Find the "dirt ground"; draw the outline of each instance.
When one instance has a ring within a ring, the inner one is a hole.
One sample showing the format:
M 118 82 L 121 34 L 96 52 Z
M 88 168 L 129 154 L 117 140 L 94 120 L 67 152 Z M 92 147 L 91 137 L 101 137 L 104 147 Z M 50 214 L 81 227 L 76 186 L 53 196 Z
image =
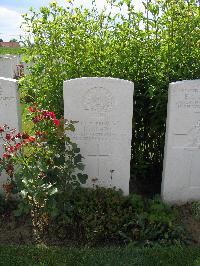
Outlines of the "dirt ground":
M 181 222 L 185 225 L 186 229 L 189 233 L 189 236 L 190 234 L 192 240 L 195 244 L 200 245 L 200 216 L 199 218 L 195 217 L 193 213 L 192 214 L 192 209 L 191 204 L 185 204 L 187 205 L 180 206 L 178 209 L 180 214 Z
M 8 214 L 7 215 L 3 215 L 0 220 L 0 244 L 8 245 L 17 244 L 17 245 L 22 244 L 33 244 L 32 236 L 32 232 L 31 221 L 27 217 L 22 219 L 15 219 L 17 218 Z

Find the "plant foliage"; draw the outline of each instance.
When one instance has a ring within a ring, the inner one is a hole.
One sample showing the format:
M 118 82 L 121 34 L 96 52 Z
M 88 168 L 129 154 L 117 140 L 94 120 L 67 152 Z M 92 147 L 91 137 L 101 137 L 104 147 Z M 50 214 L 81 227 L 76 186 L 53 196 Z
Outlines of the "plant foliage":
M 94 189 L 79 189 L 75 191 L 68 200 L 71 208 L 69 208 L 56 218 L 53 223 L 53 228 L 55 231 L 56 236 L 61 237 L 61 239 L 70 238 L 85 242 L 94 244 L 98 244 L 108 242 L 122 243 L 133 242 L 139 245 L 147 245 L 155 243 L 168 244 L 184 243 L 186 239 L 186 235 L 182 226 L 179 225 L 177 213 L 170 207 L 162 203 L 158 197 L 150 200 L 144 199 L 140 196 L 133 194 L 128 197 L 124 197 L 121 192 L 113 189 L 98 188 Z
M 26 56 L 25 60 L 30 64 L 30 73 L 22 80 L 24 92 L 26 87 L 28 92 L 44 108 L 52 110 L 61 115 L 63 114 L 63 80 L 86 76 L 109 76 L 133 81 L 135 85 L 132 154 L 132 177 L 147 182 L 147 188 L 156 187 L 159 191 L 162 167 L 166 114 L 167 92 L 169 83 L 173 81 L 198 78 L 200 73 L 199 61 L 200 57 L 199 24 L 200 20 L 198 5 L 198 1 L 193 0 L 183 1 L 167 0 L 143 1 L 143 12 L 135 10 L 134 1 L 120 0 L 109 0 L 106 7 L 101 12 L 97 9 L 94 0 L 91 8 L 75 7 L 73 1 L 67 1 L 66 6 L 62 7 L 53 2 L 47 7 L 42 7 L 38 12 L 32 9 L 24 17 L 23 27 L 28 34 L 24 42 L 24 52 Z
M 58 120 L 54 112 L 45 110 L 41 110 L 34 106 L 29 108 L 29 118 L 33 124 L 34 136 L 24 132 L 16 132 L 16 129 L 10 129 L 8 125 L 0 126 L 0 138 L 3 143 L 3 154 L 0 160 L 0 175 L 4 170 L 9 177 L 8 181 L 3 186 L 7 200 L 10 200 L 14 194 L 18 194 L 19 203 L 18 208 L 14 214 L 18 216 L 31 211 L 32 222 L 36 240 L 40 240 L 48 223 L 49 217 L 63 211 L 66 204 L 66 198 L 76 188 L 82 183 L 86 183 L 87 175 L 81 174 L 84 167 L 81 161 L 80 149 L 70 139 L 65 133 L 74 130 L 73 122 L 68 120 L 65 124 L 62 119 Z

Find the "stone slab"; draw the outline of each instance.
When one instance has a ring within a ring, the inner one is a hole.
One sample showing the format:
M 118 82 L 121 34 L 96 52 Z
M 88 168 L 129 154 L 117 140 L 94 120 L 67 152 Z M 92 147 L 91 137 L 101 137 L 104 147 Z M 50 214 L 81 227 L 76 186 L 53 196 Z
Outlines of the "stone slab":
M 21 127 L 21 120 L 19 103 L 18 92 L 18 85 L 17 80 L 13 79 L 4 78 L 0 77 L 0 126 L 2 126 L 6 123 L 11 129 L 15 129 L 15 127 L 17 131 L 20 131 Z M 0 177 L 0 191 L 2 188 L 2 182 L 3 184 L 7 180 L 7 176 L 3 173 Z M 3 143 L 1 137 L 0 139 L 0 157 L 2 157 L 3 149 L 2 150 L 2 145 Z
M 200 200 L 200 80 L 186 80 L 188 81 L 183 81 L 172 83 L 169 86 L 166 132 L 163 172 L 162 189 L 162 197 L 164 201 L 171 203 L 182 203 L 194 200 Z
M 1 55 L 0 58 L 0 77 L 9 78 L 14 78 L 17 74 L 17 66 L 20 62 L 20 57 L 16 55 Z
M 122 190 L 126 195 L 129 194 L 130 165 L 131 153 L 132 124 L 133 106 L 133 98 L 134 84 L 128 81 L 111 78 L 77 78 L 79 79 L 69 80 L 64 82 L 64 115 L 66 119 L 71 120 L 78 121 L 75 132 L 70 134 L 70 137 L 79 145 L 85 166 L 85 173 L 89 176 L 86 186 L 91 187 L 99 186 L 108 188 L 115 187 Z

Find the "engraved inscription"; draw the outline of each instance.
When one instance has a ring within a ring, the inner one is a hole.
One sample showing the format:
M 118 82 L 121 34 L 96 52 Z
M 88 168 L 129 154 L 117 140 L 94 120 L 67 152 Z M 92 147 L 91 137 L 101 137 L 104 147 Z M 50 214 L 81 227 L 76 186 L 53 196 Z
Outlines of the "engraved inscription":
M 15 102 L 16 100 L 16 98 L 12 96 L 6 96 L 2 87 L 0 87 L 0 99 L 1 107 L 9 106 L 7 105 L 11 103 L 11 102 Z
M 189 108 L 198 109 L 200 108 L 200 90 L 196 89 L 191 89 L 189 90 L 185 90 L 183 94 L 182 100 L 176 102 L 176 105 L 178 109 L 191 109 Z
M 72 135 L 74 139 L 79 140 L 92 140 L 103 141 L 111 139 L 114 135 L 112 128 L 118 124 L 119 123 L 118 121 L 114 122 L 108 121 L 87 121 L 89 122 L 83 121 L 85 122 L 80 122 L 77 124 L 77 128 L 75 131 L 75 133 L 70 133 L 71 137 Z
M 200 149 L 200 120 L 196 122 L 195 125 L 194 124 L 192 128 L 189 132 L 188 137 L 188 142 L 187 146 L 190 147 L 195 147 L 199 149 Z
M 11 104 L 11 103 L 15 103 L 16 102 L 16 98 L 14 97 L 2 97 L 0 94 L 0 102 L 1 106 L 0 107 L 5 107 Z
M 86 110 L 99 113 L 104 113 L 112 110 L 113 104 L 113 99 L 112 95 L 108 89 L 101 87 L 95 87 L 91 88 L 84 94 L 83 99 L 84 110 Z
M 191 100 L 189 101 L 180 101 L 175 104 L 177 104 L 177 108 L 180 109 L 191 109 L 189 108 L 199 109 L 200 107 L 200 100 Z

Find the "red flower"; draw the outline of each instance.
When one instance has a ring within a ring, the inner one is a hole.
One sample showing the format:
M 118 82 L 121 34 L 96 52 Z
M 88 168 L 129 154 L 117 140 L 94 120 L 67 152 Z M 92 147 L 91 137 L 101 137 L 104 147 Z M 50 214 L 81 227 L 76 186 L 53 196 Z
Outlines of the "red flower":
M 37 136 L 42 136 L 44 133 L 40 131 L 36 131 L 35 134 Z
M 57 128 L 60 124 L 60 121 L 57 119 L 53 119 L 53 122 L 56 126 Z
M 37 116 L 32 119 L 33 123 L 37 123 L 43 119 L 43 116 L 41 115 L 39 115 Z
M 24 145 L 28 143 L 29 141 L 30 140 L 26 139 L 24 141 L 23 139 L 22 145 Z
M 29 134 L 25 132 L 23 132 L 21 136 L 23 140 L 24 139 L 28 139 L 29 138 Z
M 30 142 L 34 142 L 36 139 L 35 137 L 31 136 L 28 138 L 29 143 Z
M 1 126 L 0 129 L 0 133 L 4 132 L 4 130 Z
M 56 119 L 56 116 L 54 112 L 49 112 L 49 114 L 52 119 Z
M 15 148 L 12 146 L 9 147 L 8 148 L 7 146 L 6 151 L 10 153 L 14 152 Z
M 21 148 L 21 144 L 19 143 L 17 143 L 14 148 L 16 149 L 14 150 L 17 150 Z
M 8 159 L 12 156 L 11 155 L 7 153 L 3 153 L 3 158 Z
M 28 110 L 30 112 L 35 112 L 37 110 L 33 107 L 29 107 Z
M 7 141 L 11 140 L 12 137 L 11 134 L 7 133 L 5 138 L 7 139 L 5 140 L 9 140 Z
M 19 134 L 16 134 L 15 138 L 21 138 L 22 137 L 21 133 L 17 133 Z
M 49 119 L 55 119 L 56 117 L 55 113 L 53 112 L 48 111 L 44 110 L 43 113 L 44 118 Z

